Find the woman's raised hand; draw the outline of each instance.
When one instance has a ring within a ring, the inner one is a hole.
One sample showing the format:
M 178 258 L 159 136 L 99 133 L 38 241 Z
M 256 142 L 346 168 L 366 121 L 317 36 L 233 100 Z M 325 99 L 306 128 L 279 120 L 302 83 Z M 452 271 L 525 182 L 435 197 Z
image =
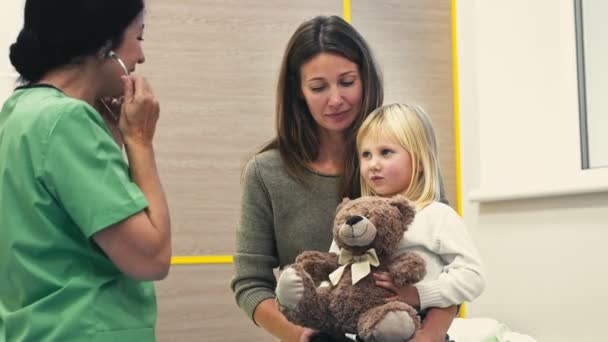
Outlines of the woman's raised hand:
M 154 134 L 160 111 L 159 104 L 153 93 L 150 85 L 143 76 L 133 75 L 122 76 L 124 91 L 123 101 L 121 109 L 121 114 L 118 127 L 119 126 L 124 142 L 128 146 L 133 144 L 140 145 L 152 145 Z

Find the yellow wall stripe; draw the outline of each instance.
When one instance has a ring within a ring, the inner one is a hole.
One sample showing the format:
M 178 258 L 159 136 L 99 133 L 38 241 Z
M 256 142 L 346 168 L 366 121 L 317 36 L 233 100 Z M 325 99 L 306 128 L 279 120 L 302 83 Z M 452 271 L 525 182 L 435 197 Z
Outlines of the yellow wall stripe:
M 346 22 L 350 23 L 351 21 L 351 7 L 350 0 L 343 0 L 343 18 Z
M 462 216 L 462 182 L 461 175 L 460 126 L 459 107 L 458 62 L 457 39 L 456 14 L 456 0 L 451 0 L 451 19 L 452 41 L 452 53 L 453 75 L 453 94 L 454 126 L 455 148 L 456 185 L 457 212 Z
M 460 127 L 459 104 L 459 90 L 458 67 L 457 34 L 457 30 L 456 19 L 457 15 L 456 10 L 456 0 L 451 0 L 451 20 L 452 42 L 452 57 L 453 79 L 453 104 L 454 122 L 455 156 L 456 180 L 456 201 L 457 211 L 460 216 L 462 216 L 462 187 L 461 164 Z M 464 302 L 460 307 L 459 318 L 466 318 L 466 306 Z
M 198 256 L 173 256 L 171 260 L 171 265 L 180 265 L 203 264 L 229 264 L 233 262 L 233 257 L 230 255 L 202 255 Z

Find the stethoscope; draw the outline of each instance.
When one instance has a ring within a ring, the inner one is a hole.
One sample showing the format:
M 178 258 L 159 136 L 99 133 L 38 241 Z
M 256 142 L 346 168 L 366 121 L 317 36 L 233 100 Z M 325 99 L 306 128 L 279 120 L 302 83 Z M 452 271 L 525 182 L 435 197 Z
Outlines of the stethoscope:
M 122 69 L 124 73 L 124 74 L 128 76 L 130 73 L 121 58 L 119 58 L 117 54 L 112 50 L 110 50 L 107 55 L 108 57 L 113 59 L 117 61 Z
M 130 73 L 126 66 L 122 60 L 114 51 L 110 50 L 107 54 L 107 57 L 110 58 L 114 59 L 120 66 L 126 76 L 128 76 Z M 99 98 L 100 101 L 105 108 L 112 117 L 115 122 L 118 122 L 119 118 L 119 116 L 114 113 L 107 104 L 102 98 Z

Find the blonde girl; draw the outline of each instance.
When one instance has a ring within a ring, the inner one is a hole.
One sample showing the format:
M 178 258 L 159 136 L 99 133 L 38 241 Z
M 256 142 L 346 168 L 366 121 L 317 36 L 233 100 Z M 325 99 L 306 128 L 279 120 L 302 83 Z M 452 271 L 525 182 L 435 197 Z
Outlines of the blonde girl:
M 435 135 L 429 116 L 419 106 L 403 104 L 390 104 L 378 108 L 368 116 L 358 131 L 356 142 L 360 164 L 361 191 L 363 196 L 390 196 L 401 194 L 410 200 L 417 210 L 416 218 L 404 236 L 398 252 L 415 251 L 426 261 L 427 275 L 421 282 L 412 286 L 398 288 L 387 273 L 377 272 L 373 274 L 378 285 L 391 291 L 396 295 L 387 300 L 399 299 L 419 309 L 423 318 L 423 327 L 414 339 L 420 341 L 443 340 L 454 316 L 455 307 L 465 301 L 471 301 L 482 293 L 484 286 L 484 278 L 479 255 L 459 215 L 449 206 L 440 202 L 440 172 Z M 432 308 L 438 308 L 432 317 L 426 313 Z

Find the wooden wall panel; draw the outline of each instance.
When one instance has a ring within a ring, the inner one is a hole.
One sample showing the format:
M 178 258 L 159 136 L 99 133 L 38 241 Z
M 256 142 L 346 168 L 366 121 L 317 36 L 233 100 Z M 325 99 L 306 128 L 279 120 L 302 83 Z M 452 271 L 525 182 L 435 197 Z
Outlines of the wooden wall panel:
M 228 286 L 228 280 L 232 275 L 233 270 L 232 265 L 195 265 L 191 266 L 173 266 L 168 279 L 157 284 L 157 292 L 159 299 L 159 311 L 157 335 L 157 341 L 162 342 L 189 341 L 219 342 L 242 341 L 273 341 L 272 337 L 251 322 L 236 304 L 233 295 Z
M 450 0 L 383 0 L 381 1 L 353 1 L 351 21 L 369 43 L 374 51 L 384 75 L 385 85 L 385 103 L 402 102 L 415 103 L 424 107 L 432 117 L 438 139 L 440 159 L 449 201 L 452 206 L 456 207 L 456 185 L 453 112 L 453 97 Z
M 342 14 L 341 1 L 328 2 L 320 0 L 302 2 L 284 1 L 211 1 L 186 0 L 178 2 L 148 0 L 145 41 L 146 63 L 137 70 L 149 78 L 161 102 L 162 111 L 156 141 L 158 163 L 171 208 L 175 255 L 232 254 L 239 211 L 241 171 L 244 161 L 274 134 L 274 103 L 276 80 L 284 48 L 291 34 L 301 22 L 319 14 Z M 271 337 L 253 324 L 237 306 L 228 285 L 233 272 L 233 265 L 202 265 L 198 266 L 174 266 L 168 278 L 157 284 L 159 314 L 158 327 L 158 341 L 273 341 Z
M 176 255 L 219 254 L 231 254 L 234 247 L 234 232 L 239 218 L 240 178 L 243 162 L 272 136 L 274 129 L 274 94 L 282 53 L 289 37 L 301 22 L 319 14 L 342 14 L 342 1 L 290 1 L 184 0 L 175 2 L 158 0 L 148 0 L 145 39 L 146 63 L 137 71 L 148 76 L 161 102 L 162 111 L 156 141 L 158 164 L 171 209 L 174 237 L 174 251 Z
M 157 157 L 163 182 L 171 206 L 175 255 L 232 254 L 239 214 L 240 176 L 244 161 L 272 136 L 274 128 L 274 95 L 280 60 L 289 36 L 302 21 L 319 14 L 342 14 L 342 1 L 288 1 L 184 0 L 177 2 L 147 0 L 148 9 L 145 39 L 146 63 L 138 68 L 138 73 L 148 76 L 161 102 L 161 116 L 156 138 Z M 430 110 L 438 130 L 447 185 L 453 204 L 454 186 L 452 135 L 451 59 L 449 45 L 449 2 L 385 1 L 352 2 L 352 21 L 374 48 L 385 75 L 387 101 L 413 101 L 421 104 Z M 197 266 L 174 266 L 168 278 L 157 284 L 159 308 L 158 341 L 273 341 L 271 337 L 250 322 L 236 305 L 228 286 L 233 270 L 232 265 L 201 265 Z

